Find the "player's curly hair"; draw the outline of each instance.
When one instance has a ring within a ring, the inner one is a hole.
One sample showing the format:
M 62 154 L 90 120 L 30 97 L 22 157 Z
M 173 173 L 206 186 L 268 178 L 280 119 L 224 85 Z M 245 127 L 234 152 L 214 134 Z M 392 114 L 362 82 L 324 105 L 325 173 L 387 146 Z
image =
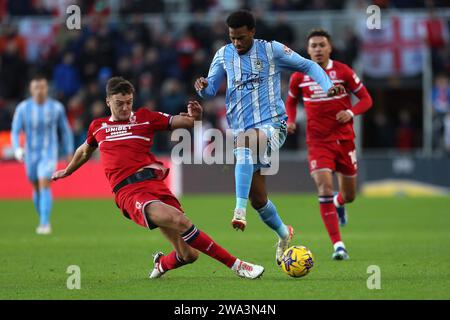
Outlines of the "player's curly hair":
M 323 29 L 318 28 L 316 29 L 311 30 L 307 37 L 307 42 L 308 42 L 310 38 L 318 36 L 327 38 L 327 39 L 331 44 L 331 37 L 329 33 Z
M 227 19 L 226 22 L 228 26 L 229 27 L 233 29 L 239 28 L 245 26 L 250 30 L 255 28 L 255 19 L 251 12 L 247 10 L 241 9 L 230 14 Z
M 129 81 L 120 76 L 116 76 L 109 79 L 106 86 L 106 93 L 108 97 L 117 94 L 124 94 L 122 95 L 130 94 L 134 94 L 135 90 L 133 84 Z

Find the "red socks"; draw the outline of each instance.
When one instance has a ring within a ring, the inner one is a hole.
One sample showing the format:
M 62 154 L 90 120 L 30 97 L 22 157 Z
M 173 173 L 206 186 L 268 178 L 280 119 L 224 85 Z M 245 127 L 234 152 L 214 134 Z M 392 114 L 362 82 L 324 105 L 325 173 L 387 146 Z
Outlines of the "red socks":
M 175 250 L 174 250 L 167 255 L 160 258 L 160 263 L 163 270 L 165 271 L 174 269 L 186 264 L 186 262 L 181 259 L 178 255 Z
M 193 225 L 188 230 L 181 235 L 184 241 L 192 247 L 223 263 L 228 267 L 231 268 L 236 260 L 236 257 L 233 256 L 223 248 L 216 243 L 205 233 L 199 230 Z
M 320 210 L 323 221 L 328 232 L 330 238 L 333 244 L 339 241 L 341 241 L 341 237 L 340 233 L 339 228 L 338 218 L 335 206 L 333 202 L 333 196 L 319 196 Z

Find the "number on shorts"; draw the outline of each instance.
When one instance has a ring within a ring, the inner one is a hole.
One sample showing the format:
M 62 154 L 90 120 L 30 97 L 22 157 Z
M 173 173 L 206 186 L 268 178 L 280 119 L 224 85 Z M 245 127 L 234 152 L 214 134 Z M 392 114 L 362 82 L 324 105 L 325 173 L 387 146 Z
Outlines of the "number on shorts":
M 350 156 L 352 164 L 355 164 L 357 161 L 356 150 L 352 150 L 354 151 L 351 151 L 347 154 Z

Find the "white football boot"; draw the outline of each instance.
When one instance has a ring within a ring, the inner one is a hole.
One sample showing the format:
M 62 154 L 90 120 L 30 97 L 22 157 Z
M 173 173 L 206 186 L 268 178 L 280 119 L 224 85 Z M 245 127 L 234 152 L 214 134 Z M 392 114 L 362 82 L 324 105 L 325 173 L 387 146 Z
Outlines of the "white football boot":
M 36 230 L 36 234 L 41 235 L 47 235 L 51 234 L 52 230 L 50 225 L 49 224 L 47 225 L 39 225 Z
M 350 259 L 350 257 L 347 251 L 344 247 L 340 247 L 336 248 L 332 255 L 332 259 L 335 260 L 346 260 Z
M 153 254 L 153 257 L 154 267 L 152 271 L 149 275 L 149 278 L 152 279 L 159 278 L 164 275 L 166 271 L 163 270 L 159 261 L 164 255 L 162 252 L 157 252 Z
M 246 262 L 237 259 L 235 263 L 232 268 L 233 271 L 240 277 L 248 279 L 256 279 L 261 277 L 264 272 L 264 267 Z
M 283 254 L 289 247 L 294 234 L 294 230 L 292 226 L 288 225 L 290 226 L 287 226 L 288 230 L 289 233 L 287 238 L 285 239 L 279 239 L 279 240 L 276 247 L 276 261 L 278 266 L 280 266 L 282 261 L 282 256 Z
M 246 210 L 241 208 L 239 208 L 234 210 L 234 215 L 231 224 L 234 229 L 244 231 L 246 226 Z

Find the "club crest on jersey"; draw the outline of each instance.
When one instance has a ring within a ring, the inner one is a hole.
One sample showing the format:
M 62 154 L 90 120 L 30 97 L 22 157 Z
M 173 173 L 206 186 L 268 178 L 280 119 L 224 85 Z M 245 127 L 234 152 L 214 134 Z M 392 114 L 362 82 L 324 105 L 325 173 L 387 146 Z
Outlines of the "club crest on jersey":
M 132 114 L 134 115 L 131 115 L 129 121 L 131 124 L 135 124 L 136 122 L 136 115 Z
M 142 203 L 138 201 L 136 201 L 135 205 L 137 210 L 141 210 L 142 208 Z
M 103 128 L 107 126 L 107 123 L 106 122 L 102 122 L 102 126 L 101 124 L 102 128 Z
M 256 59 L 255 63 L 254 64 L 254 68 L 258 71 L 262 71 L 263 69 L 263 65 L 260 59 Z
M 316 169 L 317 165 L 317 161 L 316 160 L 312 160 L 310 163 L 311 167 L 312 170 Z
M 336 79 L 336 71 L 333 70 L 332 72 L 331 70 L 329 74 L 331 79 Z

